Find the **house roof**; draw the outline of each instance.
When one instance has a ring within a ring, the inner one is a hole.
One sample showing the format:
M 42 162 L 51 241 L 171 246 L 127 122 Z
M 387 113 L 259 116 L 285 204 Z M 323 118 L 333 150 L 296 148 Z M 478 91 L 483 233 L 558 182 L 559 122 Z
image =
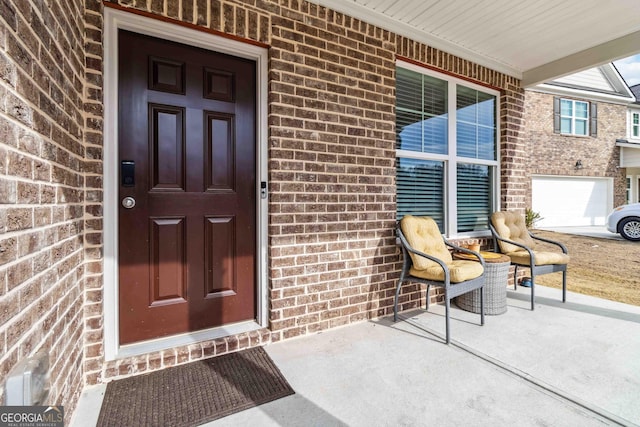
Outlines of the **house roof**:
M 631 90 L 636 99 L 636 102 L 633 104 L 640 104 L 640 84 L 637 84 L 633 86 L 630 86 L 630 90 Z
M 634 102 L 636 98 L 618 71 L 612 63 L 608 63 L 549 81 L 531 88 L 530 90 L 540 91 L 560 95 L 571 95 L 593 100 L 597 100 L 628 105 Z
M 640 7 L 637 0 L 474 0 L 311 0 L 318 4 L 366 21 L 442 50 L 521 79 L 524 86 L 531 86 L 635 54 L 640 52 Z

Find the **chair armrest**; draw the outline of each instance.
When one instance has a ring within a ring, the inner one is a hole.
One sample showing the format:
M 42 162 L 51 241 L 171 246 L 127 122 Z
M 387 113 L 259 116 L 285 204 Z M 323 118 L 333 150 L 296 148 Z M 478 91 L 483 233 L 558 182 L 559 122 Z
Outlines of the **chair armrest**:
M 469 254 L 475 256 L 481 264 L 484 270 L 485 266 L 485 262 L 484 259 L 479 253 L 466 248 L 461 247 L 453 244 L 443 237 L 443 239 L 446 245 L 456 251 Z
M 568 254 L 568 251 L 565 245 L 560 242 L 552 240 L 535 235 L 530 232 L 529 231 L 530 236 L 534 239 L 537 240 L 551 244 L 558 246 L 562 251 L 564 254 Z

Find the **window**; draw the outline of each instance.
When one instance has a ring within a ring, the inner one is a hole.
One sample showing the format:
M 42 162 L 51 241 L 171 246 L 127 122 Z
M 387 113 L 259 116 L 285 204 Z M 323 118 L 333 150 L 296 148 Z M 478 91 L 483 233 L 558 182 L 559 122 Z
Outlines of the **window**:
M 632 187 L 632 178 L 631 176 L 627 176 L 626 179 L 626 202 L 627 204 L 632 203 L 631 198 L 632 194 L 632 190 L 631 185 Z
M 583 101 L 554 97 L 554 132 L 567 135 L 590 136 L 594 137 L 597 136 L 597 104 Z
M 635 112 L 631 112 L 631 135 L 629 135 L 633 138 L 639 138 L 640 136 L 640 113 Z
M 396 77 L 396 139 L 397 161 L 397 218 L 407 215 L 431 216 L 445 234 L 481 234 L 488 229 L 488 217 L 495 209 L 497 202 L 498 159 L 497 150 L 497 130 L 498 92 L 408 64 L 398 62 Z
M 583 135 L 587 135 L 588 125 L 588 103 L 580 101 L 561 99 L 561 133 L 568 134 Z

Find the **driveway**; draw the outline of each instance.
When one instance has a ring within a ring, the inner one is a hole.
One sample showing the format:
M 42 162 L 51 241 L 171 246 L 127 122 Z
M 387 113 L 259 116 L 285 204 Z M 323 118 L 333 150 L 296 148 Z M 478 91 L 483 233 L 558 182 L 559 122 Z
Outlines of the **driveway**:
M 605 226 L 575 226 L 571 227 L 544 227 L 540 230 L 551 231 L 561 233 L 591 237 L 603 238 L 607 239 L 618 240 L 625 240 L 618 234 L 610 233 Z

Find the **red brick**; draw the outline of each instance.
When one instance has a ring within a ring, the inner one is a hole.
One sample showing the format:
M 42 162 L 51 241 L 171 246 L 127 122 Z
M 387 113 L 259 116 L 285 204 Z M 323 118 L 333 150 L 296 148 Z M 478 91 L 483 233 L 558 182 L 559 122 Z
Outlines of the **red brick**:
M 269 260 L 271 330 L 216 340 L 204 347 L 195 345 L 117 362 L 104 362 L 102 352 L 102 248 L 103 146 L 102 71 L 102 2 L 86 2 L 86 10 L 77 10 L 67 2 L 49 2 L 37 13 L 25 14 L 32 2 L 19 1 L 18 16 L 7 20 L 10 31 L 4 33 L 3 79 L 13 90 L 2 92 L 11 121 L 0 121 L 0 138 L 6 146 L 0 149 L 0 199 L 6 206 L 0 209 L 0 232 L 13 232 L 12 237 L 0 241 L 0 263 L 8 282 L 0 298 L 13 298 L 9 289 L 28 282 L 35 272 L 43 277 L 37 284 L 47 291 L 35 305 L 34 314 L 18 329 L 26 344 L 22 352 L 38 345 L 38 339 L 52 346 L 51 355 L 72 355 L 54 370 L 52 395 L 73 407 L 83 374 L 88 384 L 180 363 L 214 353 L 222 354 L 262 343 L 302 335 L 364 319 L 390 309 L 393 291 L 371 294 L 391 287 L 399 269 L 399 255 L 391 238 L 395 220 L 394 79 L 396 54 L 459 76 L 472 72 L 477 82 L 501 88 L 502 141 L 510 144 L 502 165 L 503 206 L 523 206 L 527 179 L 522 163 L 526 153 L 521 132 L 524 95 L 517 80 L 464 61 L 363 22 L 304 1 L 262 1 L 236 2 L 119 0 L 119 4 L 269 44 Z M 403 294 L 405 305 L 420 302 L 421 288 L 409 286 Z M 16 335 L 1 333 L 11 345 L 2 351 L 16 355 Z M 32 333 L 36 316 L 47 327 L 41 336 Z M 81 316 L 86 315 L 85 334 L 80 338 Z M 33 205 L 34 209 L 7 207 L 16 203 Z M 22 295 L 30 302 L 35 294 L 23 288 Z M 78 308 L 81 294 L 85 298 L 84 313 Z M 53 34 L 66 34 L 55 42 Z M 12 322 L 16 314 L 4 314 Z

